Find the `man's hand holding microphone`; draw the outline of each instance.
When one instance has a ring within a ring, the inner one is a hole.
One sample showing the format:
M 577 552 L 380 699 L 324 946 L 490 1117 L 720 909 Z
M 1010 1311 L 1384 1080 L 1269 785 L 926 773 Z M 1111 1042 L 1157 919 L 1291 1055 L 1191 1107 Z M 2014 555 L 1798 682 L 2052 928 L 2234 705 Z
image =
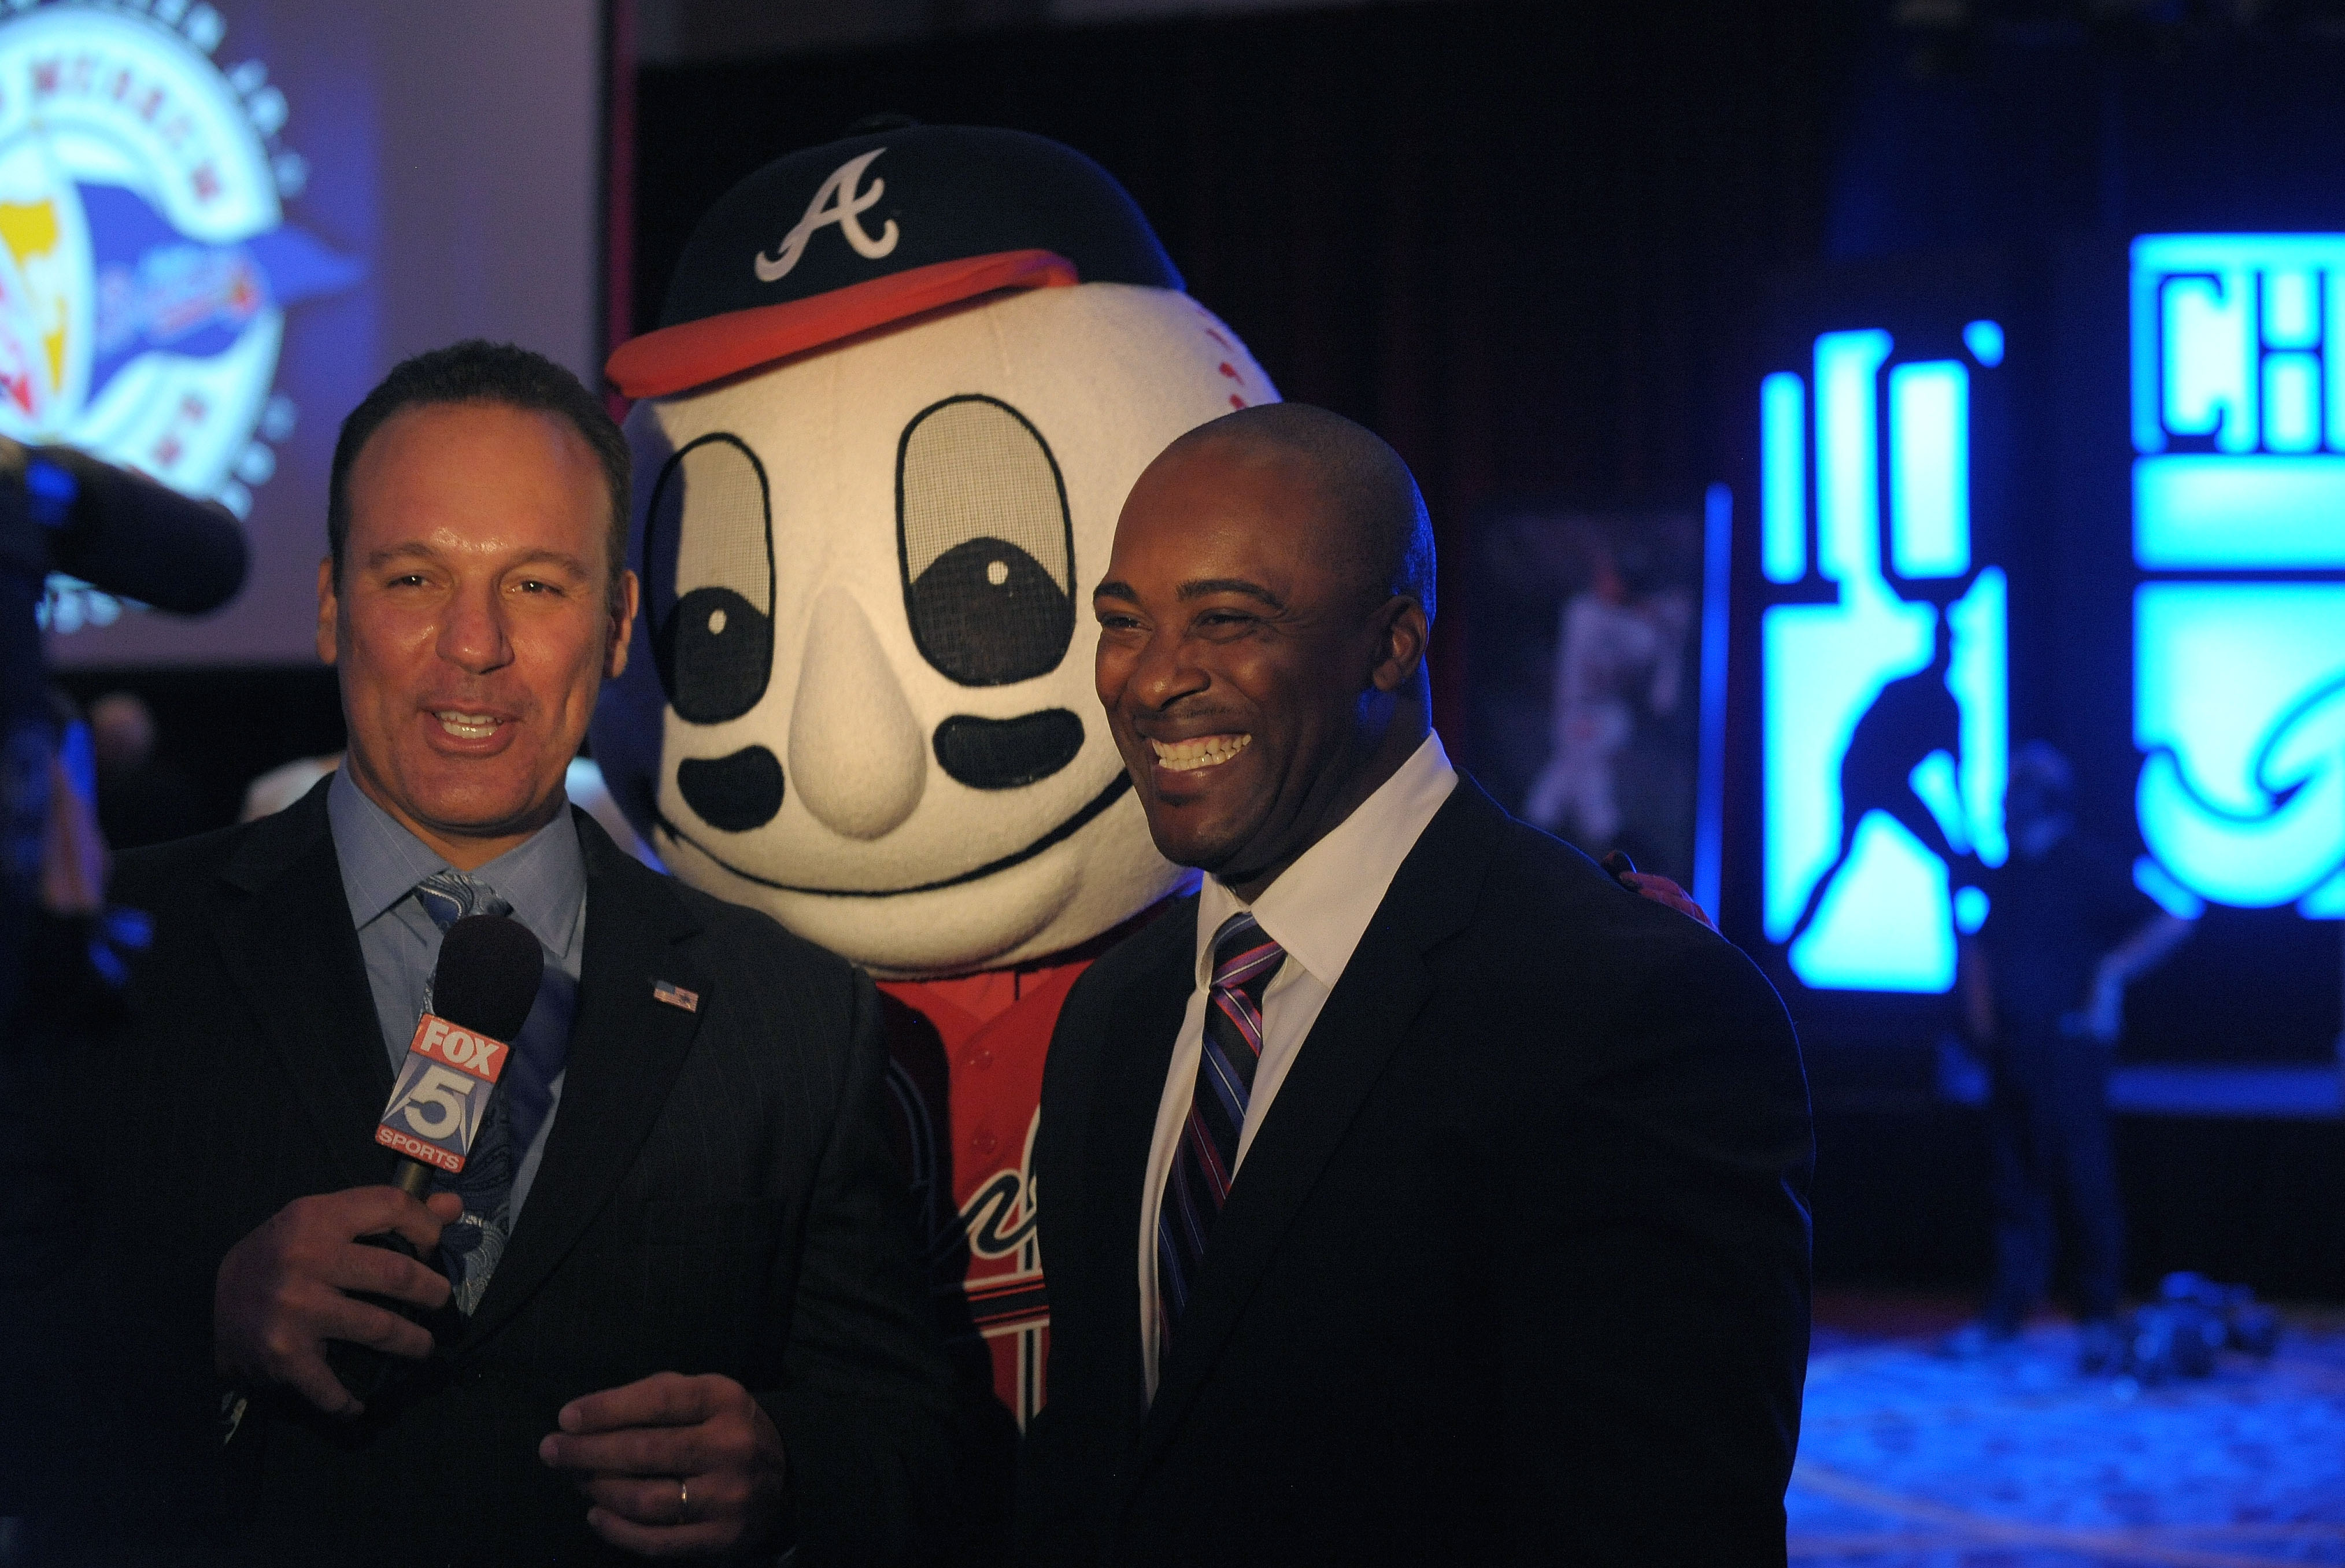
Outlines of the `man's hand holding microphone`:
M 540 945 L 526 927 L 508 917 L 479 914 L 453 922 L 443 936 L 430 997 L 374 1141 L 398 1155 L 392 1183 L 298 1198 L 230 1248 L 215 1278 L 214 1319 L 215 1369 L 241 1387 L 289 1386 L 328 1414 L 355 1419 L 367 1406 L 348 1381 L 381 1382 L 381 1363 L 331 1367 L 328 1341 L 340 1341 L 414 1362 L 429 1358 L 436 1346 L 432 1333 L 394 1305 L 437 1312 L 452 1298 L 451 1281 L 424 1260 L 436 1255 L 442 1229 L 462 1215 L 462 1200 L 452 1192 L 426 1196 L 436 1168 L 454 1175 L 464 1166 L 511 1048 L 535 1001 L 543 972 Z
M 434 1337 L 418 1322 L 357 1297 L 387 1298 L 431 1313 L 447 1305 L 452 1288 L 446 1277 L 419 1259 L 434 1255 L 442 1227 L 462 1214 L 462 1202 L 452 1192 L 420 1199 L 386 1184 L 305 1197 L 289 1204 L 230 1249 L 218 1273 L 214 1298 L 215 1364 L 220 1375 L 244 1387 L 289 1386 L 327 1414 L 356 1418 L 366 1407 L 327 1367 L 325 1341 L 341 1340 L 420 1363 L 432 1353 Z M 361 1243 L 361 1237 L 395 1234 L 406 1239 L 417 1256 Z
M 442 1311 L 452 1298 L 451 1281 L 431 1265 L 443 1227 L 461 1217 L 463 1204 L 455 1193 L 427 1194 L 434 1169 L 461 1171 L 510 1051 L 534 1001 L 543 967 L 537 939 L 510 917 L 478 914 L 453 922 L 442 941 L 431 996 L 375 1140 L 400 1156 L 393 1183 L 304 1197 L 289 1204 L 230 1249 L 217 1274 L 214 1306 L 216 1369 L 240 1387 L 289 1387 L 326 1414 L 356 1419 L 367 1406 L 330 1362 L 330 1342 L 340 1341 L 415 1363 L 431 1357 L 437 1341 L 415 1316 Z M 538 1450 L 543 1463 L 569 1472 L 589 1503 L 588 1524 L 613 1545 L 650 1556 L 732 1551 L 770 1541 L 783 1512 L 787 1463 L 777 1429 L 740 1383 L 725 1376 L 664 1373 L 570 1401 Z
M 234 1247 L 221 1266 L 215 1298 L 215 1356 L 222 1374 L 246 1386 L 289 1386 L 328 1414 L 356 1418 L 365 1408 L 326 1365 L 325 1341 L 340 1339 L 419 1362 L 433 1353 L 434 1337 L 420 1324 L 356 1296 L 387 1297 L 430 1313 L 445 1307 L 452 1291 L 447 1278 L 423 1263 L 359 1238 L 396 1233 L 430 1257 L 442 1228 L 462 1212 L 455 1194 L 436 1194 L 421 1201 L 388 1184 L 309 1197 L 292 1203 Z M 615 1547 L 651 1556 L 745 1550 L 770 1542 L 783 1511 L 787 1469 L 780 1437 L 771 1420 L 740 1383 L 724 1376 L 663 1373 L 569 1402 L 538 1449 L 543 1463 L 568 1472 L 589 1504 L 588 1525 Z

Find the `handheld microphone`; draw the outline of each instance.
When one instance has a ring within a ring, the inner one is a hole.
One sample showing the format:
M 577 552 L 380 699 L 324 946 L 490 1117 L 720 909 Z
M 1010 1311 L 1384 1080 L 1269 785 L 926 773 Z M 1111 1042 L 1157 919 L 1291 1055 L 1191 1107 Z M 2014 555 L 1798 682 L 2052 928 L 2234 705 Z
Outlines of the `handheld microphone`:
M 436 1172 L 458 1173 L 464 1167 L 516 1037 L 533 1005 L 543 975 L 543 955 L 536 937 L 513 918 L 482 914 L 458 919 L 446 931 L 433 976 L 431 1010 L 422 1013 L 374 1140 L 397 1154 L 392 1184 L 420 1200 Z M 399 1359 L 350 1341 L 332 1341 L 325 1348 L 328 1365 L 354 1396 L 370 1404 L 405 1366 Z M 355 1292 L 356 1298 L 421 1322 L 418 1310 L 406 1302 Z M 407 1238 L 392 1232 L 360 1240 L 422 1260 Z
M 45 542 L 48 566 L 106 591 L 173 614 L 199 615 L 223 606 L 242 587 L 248 565 L 248 545 L 235 517 L 215 502 L 196 501 L 158 483 L 66 447 L 27 446 L 0 437 L 0 472 Z
M 459 919 L 445 932 L 432 983 L 433 1010 L 423 1013 L 374 1140 L 400 1156 L 393 1182 L 411 1196 L 422 1196 L 435 1170 L 456 1174 L 463 1168 L 516 1037 L 533 1007 L 543 975 L 543 956 L 537 938 L 515 919 L 482 913 Z

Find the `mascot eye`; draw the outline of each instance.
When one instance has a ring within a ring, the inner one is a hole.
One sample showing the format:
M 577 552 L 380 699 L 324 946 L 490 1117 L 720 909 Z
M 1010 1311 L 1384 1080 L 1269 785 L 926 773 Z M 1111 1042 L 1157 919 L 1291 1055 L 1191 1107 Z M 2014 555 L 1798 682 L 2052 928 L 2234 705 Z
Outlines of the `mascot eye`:
M 900 555 L 909 618 L 916 645 L 931 666 L 964 687 L 1003 686 L 1047 674 L 1063 659 L 1073 632 L 1071 528 L 1061 475 L 1049 447 L 1030 422 L 1006 402 L 966 394 L 936 403 L 914 417 L 900 440 L 897 484 Z
M 718 433 L 698 438 L 670 458 L 659 475 L 646 522 L 645 556 L 650 585 L 654 652 L 664 691 L 678 716 L 694 724 L 713 724 L 738 718 L 755 706 L 766 690 L 772 665 L 774 576 L 768 488 L 762 465 L 737 437 Z

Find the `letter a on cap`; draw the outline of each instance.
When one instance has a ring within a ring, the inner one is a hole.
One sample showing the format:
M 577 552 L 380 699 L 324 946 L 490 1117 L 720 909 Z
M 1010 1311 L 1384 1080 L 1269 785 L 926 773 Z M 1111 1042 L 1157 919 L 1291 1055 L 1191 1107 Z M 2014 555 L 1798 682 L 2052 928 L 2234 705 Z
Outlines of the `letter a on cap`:
M 770 258 L 760 251 L 755 261 L 755 274 L 761 282 L 775 282 L 793 271 L 815 231 L 835 223 L 856 253 L 868 260 L 884 258 L 895 249 L 900 233 L 895 219 L 888 219 L 876 239 L 861 227 L 860 215 L 879 200 L 885 190 L 885 180 L 875 178 L 867 190 L 857 190 L 864 171 L 886 148 L 881 147 L 851 159 L 834 169 L 817 191 L 797 225 L 786 236 L 777 253 Z

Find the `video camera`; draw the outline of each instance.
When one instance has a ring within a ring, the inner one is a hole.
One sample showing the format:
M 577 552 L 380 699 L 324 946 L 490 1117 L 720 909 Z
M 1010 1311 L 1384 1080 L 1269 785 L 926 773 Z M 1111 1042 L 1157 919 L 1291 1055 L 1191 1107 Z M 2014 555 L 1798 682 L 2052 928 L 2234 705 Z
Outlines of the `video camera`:
M 174 614 L 204 614 L 227 603 L 242 586 L 248 565 L 247 543 L 234 517 L 217 504 L 195 501 L 156 482 L 65 447 L 27 446 L 0 436 L 0 1028 L 14 1014 L 23 996 L 23 956 L 38 891 L 54 757 L 59 738 L 50 713 L 38 613 L 51 573 L 67 574 L 117 596 Z

